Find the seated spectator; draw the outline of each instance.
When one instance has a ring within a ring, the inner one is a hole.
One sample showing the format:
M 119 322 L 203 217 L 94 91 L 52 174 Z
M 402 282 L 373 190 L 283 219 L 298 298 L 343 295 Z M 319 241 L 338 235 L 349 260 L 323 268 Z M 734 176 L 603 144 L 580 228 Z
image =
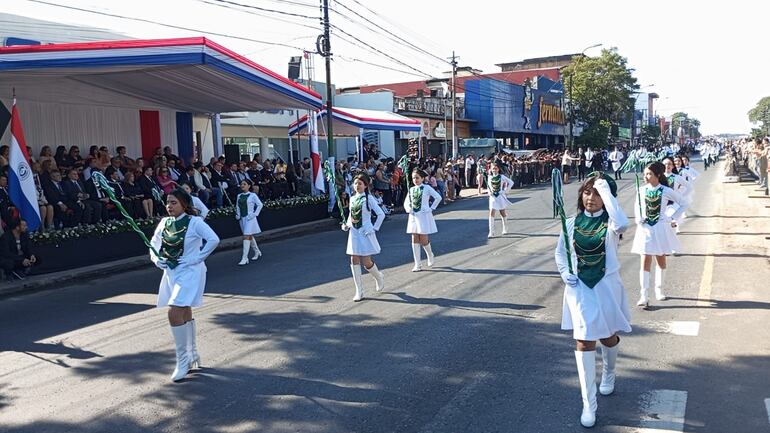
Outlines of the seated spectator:
M 172 150 L 170 146 L 165 146 L 163 149 L 163 155 L 168 163 L 169 163 L 174 160 L 174 165 L 179 165 L 181 161 L 180 160 L 180 159 L 177 155 L 173 154 Z
M 214 164 L 213 169 L 210 173 L 211 188 L 216 196 L 216 203 L 217 207 L 222 207 L 223 203 L 222 199 L 225 191 L 228 191 L 231 186 L 223 172 L 223 163 L 218 160 Z
M 190 185 L 186 183 L 182 183 L 184 184 L 180 184 L 180 187 L 185 190 L 189 194 L 191 194 L 193 207 L 197 210 L 200 216 L 205 219 L 209 212 L 208 207 L 196 196 L 192 194 L 192 189 Z
M 73 226 L 78 224 L 82 219 L 83 211 L 81 207 L 76 205 L 71 207 L 66 194 L 62 185 L 62 176 L 60 170 L 53 170 L 50 174 L 50 179 L 46 180 L 41 180 L 44 194 L 49 203 L 54 204 L 54 224 L 56 227 L 65 226 Z
M 195 169 L 191 164 L 182 172 L 177 180 L 178 185 L 187 184 L 191 189 L 191 194 L 197 195 L 197 187 L 194 185 Z
M 146 216 L 146 213 L 142 213 L 144 196 L 142 189 L 136 182 L 136 177 L 133 171 L 130 171 L 126 173 L 124 182 L 122 183 L 123 201 L 124 205 L 129 213 L 134 218 L 141 218 Z
M 62 162 L 57 164 L 61 167 L 72 168 L 79 167 L 83 167 L 84 163 L 83 159 L 80 155 L 80 149 L 76 146 L 71 146 L 68 154 L 64 157 Z
M 111 159 L 110 164 L 105 170 L 105 175 L 109 180 L 114 172 L 116 173 L 119 181 L 122 182 L 125 180 L 125 175 L 126 171 L 123 167 L 122 161 L 119 157 L 115 157 Z
M 49 229 L 53 227 L 54 213 L 53 205 L 49 203 L 44 193 L 42 185 L 42 180 L 40 172 L 40 163 L 33 163 L 32 165 L 33 177 L 36 189 L 39 209 L 42 225 L 41 229 Z M 50 165 L 50 161 L 46 161 L 49 165 Z
M 48 160 L 52 168 L 57 168 L 57 164 L 55 159 L 53 156 L 50 146 L 42 146 L 37 162 L 41 164 Z
M 0 266 L 4 271 L 7 280 L 11 280 L 14 278 L 22 279 L 29 274 L 33 267 L 40 264 L 40 259 L 34 255 L 31 247 L 31 243 L 27 231 L 27 224 L 25 220 L 14 219 L 9 225 L 9 230 L 4 233 L 0 238 Z
M 156 180 L 162 191 L 164 196 L 172 192 L 177 187 L 177 183 L 171 179 L 170 173 L 168 168 L 159 167 L 157 173 Z
M 73 168 L 67 174 L 68 179 L 62 182 L 62 186 L 66 199 L 66 203 L 69 208 L 81 207 L 82 213 L 82 217 L 78 223 L 82 223 L 91 224 L 102 221 L 104 207 L 102 203 L 89 195 L 84 184 L 80 180 L 78 170 Z
M 210 201 L 213 195 L 216 201 L 217 207 L 222 207 L 222 194 L 221 189 L 217 188 L 215 189 L 209 177 L 207 167 L 202 165 L 202 163 L 198 162 L 195 165 L 196 170 L 194 174 L 194 185 L 198 190 L 198 195 L 202 202 L 208 206 L 210 205 Z
M 170 159 L 167 163 L 167 167 L 169 171 L 169 174 L 172 180 L 178 183 L 180 177 L 182 173 L 178 167 L 177 168 L 178 161 L 176 160 Z
M 117 154 L 116 158 L 120 159 L 121 167 L 124 171 L 124 175 L 128 171 L 134 169 L 136 162 L 132 159 L 127 156 L 126 146 L 118 146 L 116 149 Z
M 143 195 L 142 204 L 146 217 L 150 218 L 155 214 L 156 208 L 156 204 L 160 201 L 162 193 L 161 188 L 156 181 L 153 175 L 153 167 L 145 167 L 143 173 L 142 177 L 139 178 L 138 183 L 141 189 Z
M 10 197 L 8 189 L 8 177 L 4 174 L 0 174 L 0 217 L 5 224 L 8 225 L 12 218 L 15 212 L 15 208 L 13 203 Z
M 65 146 L 61 145 L 59 145 L 54 156 L 54 159 L 56 163 L 57 168 L 70 168 L 68 167 L 64 167 L 65 159 L 67 156 L 67 150 Z

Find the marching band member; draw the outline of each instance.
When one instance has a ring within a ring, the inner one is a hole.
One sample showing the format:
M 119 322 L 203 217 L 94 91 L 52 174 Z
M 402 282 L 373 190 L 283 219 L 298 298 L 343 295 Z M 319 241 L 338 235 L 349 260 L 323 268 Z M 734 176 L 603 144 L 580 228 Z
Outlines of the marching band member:
M 438 232 L 432 212 L 437 208 L 442 198 L 432 187 L 423 183 L 427 173 L 416 167 L 412 172 L 413 186 L 409 189 L 404 204 L 405 210 L 408 214 L 407 233 L 412 235 L 412 249 L 415 265 L 411 272 L 421 271 L 421 256 L 420 245 L 425 250 L 427 257 L 427 264 L 430 268 L 434 263 L 434 257 L 428 235 Z M 433 205 L 430 204 L 430 198 L 433 198 Z

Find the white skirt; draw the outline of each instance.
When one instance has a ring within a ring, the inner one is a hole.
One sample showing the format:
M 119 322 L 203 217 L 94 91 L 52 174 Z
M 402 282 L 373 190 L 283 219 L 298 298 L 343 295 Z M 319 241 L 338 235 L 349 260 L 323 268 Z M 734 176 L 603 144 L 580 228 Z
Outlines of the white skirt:
M 501 191 L 499 195 L 495 198 L 491 193 L 489 196 L 489 206 L 490 210 L 506 210 L 511 203 L 507 198 L 504 192 Z
M 437 227 L 433 215 L 431 211 L 424 212 L 410 213 L 408 216 L 408 221 L 406 233 L 411 234 L 432 234 L 437 232 Z
M 573 338 L 577 340 L 594 341 L 610 337 L 618 332 L 630 333 L 632 329 L 630 323 L 631 317 L 625 290 L 618 272 L 605 276 L 591 289 L 580 281 L 575 289 L 565 284 L 561 330 L 573 330 Z
M 194 265 L 181 265 L 174 269 L 165 269 L 160 284 L 157 302 L 157 307 L 173 306 L 184 307 L 198 307 L 202 305 L 202 298 L 205 288 L 206 277 L 207 269 L 204 263 Z
M 378 254 L 382 251 L 374 232 L 370 233 L 368 236 L 364 236 L 361 232 L 362 229 L 351 228 L 349 231 L 346 254 L 360 256 L 369 256 Z
M 681 245 L 677 237 L 673 228 L 662 217 L 661 220 L 652 227 L 646 223 L 637 226 L 636 231 L 631 250 L 632 254 L 647 255 L 659 256 L 668 255 L 681 250 Z
M 239 222 L 243 235 L 247 236 L 249 235 L 253 235 L 261 233 L 261 230 L 258 223 L 257 218 L 252 219 L 248 221 L 242 218 L 239 221 Z

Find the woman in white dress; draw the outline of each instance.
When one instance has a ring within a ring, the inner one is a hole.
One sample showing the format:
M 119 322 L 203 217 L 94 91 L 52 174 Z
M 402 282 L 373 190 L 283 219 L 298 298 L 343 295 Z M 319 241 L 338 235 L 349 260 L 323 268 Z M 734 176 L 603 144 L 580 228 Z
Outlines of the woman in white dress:
M 197 351 L 195 321 L 192 315 L 192 308 L 201 306 L 206 280 L 206 266 L 204 261 L 220 242 L 215 232 L 197 214 L 192 206 L 192 197 L 182 189 L 176 189 L 167 195 L 166 210 L 170 216 L 162 219 L 154 232 L 151 243 L 160 256 L 150 253 L 151 261 L 163 271 L 157 302 L 158 307 L 169 307 L 168 318 L 176 349 L 176 367 L 171 377 L 172 382 L 180 380 L 194 367 L 200 367 L 200 357 Z
M 352 186 L 354 193 L 350 201 L 350 211 L 346 222 L 342 224 L 342 230 L 349 232 L 346 253 L 351 256 L 351 269 L 355 286 L 355 293 L 353 301 L 357 302 L 363 300 L 363 287 L 361 265 L 362 263 L 367 271 L 374 277 L 376 284 L 376 291 L 384 290 L 384 276 L 373 261 L 372 256 L 380 253 L 381 249 L 375 234 L 380 228 L 385 218 L 385 214 L 375 199 L 368 191 L 370 179 L 365 173 L 360 173 L 354 177 Z M 376 214 L 376 221 L 372 223 L 372 213 Z
M 662 289 L 667 266 L 665 257 L 682 248 L 671 226 L 671 220 L 675 221 L 687 207 L 687 202 L 685 198 L 668 186 L 668 180 L 665 175 L 665 166 L 660 162 L 656 161 L 648 165 L 644 171 L 645 185 L 641 187 L 637 195 L 634 208 L 637 227 L 631 251 L 641 256 L 640 283 L 640 298 L 636 305 L 643 307 L 647 307 L 649 303 L 647 294 L 650 282 L 650 273 L 653 256 L 657 264 L 655 275 L 655 295 L 657 300 L 662 301 L 667 299 Z M 678 206 L 677 210 L 669 216 L 667 209 L 670 202 Z
M 404 204 L 404 209 L 408 214 L 407 233 L 412 235 L 412 249 L 415 265 L 411 272 L 421 271 L 421 246 L 426 252 L 428 268 L 434 265 L 434 257 L 428 235 L 438 232 L 432 212 L 437 208 L 442 199 L 441 195 L 428 185 L 423 183 L 428 174 L 416 167 L 412 173 L 413 185 L 408 191 Z M 430 198 L 434 199 L 431 206 Z
M 179 186 L 192 196 L 192 204 L 193 208 L 197 211 L 198 215 L 205 220 L 209 212 L 209 210 L 205 204 L 196 196 L 192 195 L 192 190 L 191 186 L 187 183 L 183 183 Z
M 249 259 L 248 254 L 250 249 L 255 250 L 250 260 L 256 260 L 260 258 L 262 254 L 253 235 L 261 233 L 257 218 L 263 208 L 263 204 L 256 193 L 251 192 L 252 182 L 249 180 L 243 180 L 240 184 L 241 193 L 239 193 L 236 199 L 235 210 L 235 217 L 239 222 L 243 235 L 242 254 L 242 258 L 238 265 L 245 265 L 249 263 Z
M 565 284 L 563 301 L 562 330 L 573 330 L 573 337 L 576 341 L 575 356 L 581 388 L 583 407 L 580 421 L 584 427 L 594 426 L 597 406 L 595 377 L 596 341 L 602 342 L 602 377 L 599 390 L 602 395 L 609 395 L 614 391 L 616 358 L 618 354 L 619 332 L 631 332 L 630 315 L 624 287 L 620 275 L 620 263 L 618 259 L 618 247 L 619 237 L 628 226 L 628 219 L 616 200 L 617 186 L 610 176 L 602 174 L 589 177 L 580 188 L 578 199 L 578 214 L 566 221 L 566 233 L 562 230 L 555 252 L 556 264 Z M 570 245 L 568 257 L 565 245 Z
M 680 175 L 675 165 L 674 160 L 670 157 L 665 157 L 662 161 L 665 167 L 665 175 L 669 185 L 672 189 L 680 194 L 688 203 L 692 196 L 692 188 L 691 184 L 684 176 Z M 671 224 L 677 233 L 679 233 L 681 224 L 683 223 L 685 215 L 682 212 L 677 219 L 672 220 Z M 678 210 L 678 206 L 670 202 L 667 211 L 667 217 L 671 218 L 674 213 Z
M 494 237 L 495 225 L 495 214 L 498 210 L 501 216 L 502 228 L 502 235 L 508 234 L 506 223 L 507 214 L 506 210 L 510 203 L 505 195 L 513 186 L 513 181 L 504 175 L 500 174 L 500 167 L 496 164 L 490 163 L 490 173 L 487 180 L 489 203 L 489 229 L 488 238 Z

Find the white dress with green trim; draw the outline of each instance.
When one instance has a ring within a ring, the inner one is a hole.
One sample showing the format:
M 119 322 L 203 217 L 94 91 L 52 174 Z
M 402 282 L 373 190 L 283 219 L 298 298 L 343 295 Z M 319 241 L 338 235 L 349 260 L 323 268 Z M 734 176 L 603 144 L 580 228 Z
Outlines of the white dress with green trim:
M 197 307 L 202 305 L 202 297 L 205 289 L 206 275 L 207 269 L 204 261 L 216 247 L 220 241 L 215 232 L 200 217 L 183 214 L 176 218 L 170 217 L 163 218 L 158 225 L 151 240 L 151 244 L 161 255 L 167 261 L 168 269 L 164 269 L 159 288 L 157 307 L 173 306 L 186 307 Z M 151 251 L 150 258 L 155 263 L 158 259 Z
M 404 203 L 405 210 L 408 214 L 408 221 L 406 233 L 413 234 L 432 234 L 437 232 L 436 224 L 432 213 L 438 206 L 442 199 L 441 195 L 428 185 L 423 184 L 419 186 L 414 186 L 410 188 Z M 434 199 L 432 205 L 430 203 L 430 198 Z
M 578 278 L 577 287 L 565 285 L 564 291 L 561 330 L 573 330 L 573 339 L 594 341 L 610 337 L 618 332 L 631 332 L 630 321 L 631 317 L 625 290 L 621 279 L 617 248 L 620 236 L 628 226 L 628 220 L 616 200 L 608 190 L 600 193 L 604 201 L 605 209 L 593 214 L 585 212 L 567 220 L 567 227 L 573 272 Z M 560 274 L 570 273 L 564 243 L 564 234 L 562 230 L 555 253 L 555 259 Z
M 360 256 L 369 256 L 379 254 L 381 250 L 375 232 L 379 230 L 385 218 L 385 214 L 375 199 L 371 194 L 358 193 L 350 199 L 350 214 L 345 224 L 349 229 L 346 254 Z M 372 213 L 377 215 L 376 221 L 372 223 Z
M 679 193 L 688 204 L 688 206 L 691 202 L 692 194 L 692 184 L 684 176 L 673 173 L 666 173 L 665 175 L 667 178 L 669 185 L 675 192 Z M 679 213 L 677 218 L 672 218 L 675 213 L 679 209 L 679 205 L 675 203 L 669 203 L 666 212 L 666 216 L 670 219 L 675 221 L 680 225 L 682 224 L 686 216 L 684 212 Z
M 243 235 L 247 236 L 261 233 L 261 229 L 258 223 L 257 217 L 260 213 L 263 207 L 263 204 L 257 195 L 252 192 L 247 192 L 245 193 L 240 193 L 237 197 L 235 207 L 235 217 L 239 222 Z
M 500 175 L 495 176 L 490 174 L 487 178 L 487 185 L 489 200 L 489 206 L 490 210 L 505 210 L 511 204 L 506 195 L 506 192 L 510 190 L 513 186 L 512 180 L 504 175 Z
M 681 246 L 675 232 L 671 228 L 671 221 L 677 219 L 687 209 L 687 201 L 678 193 L 668 187 L 661 185 L 654 187 L 646 183 L 640 190 L 635 201 L 634 209 L 637 226 L 631 252 L 636 254 L 657 256 L 668 255 L 681 250 Z M 669 202 L 675 203 L 678 207 L 672 214 L 668 213 Z M 640 210 L 640 203 L 643 199 L 643 203 Z

